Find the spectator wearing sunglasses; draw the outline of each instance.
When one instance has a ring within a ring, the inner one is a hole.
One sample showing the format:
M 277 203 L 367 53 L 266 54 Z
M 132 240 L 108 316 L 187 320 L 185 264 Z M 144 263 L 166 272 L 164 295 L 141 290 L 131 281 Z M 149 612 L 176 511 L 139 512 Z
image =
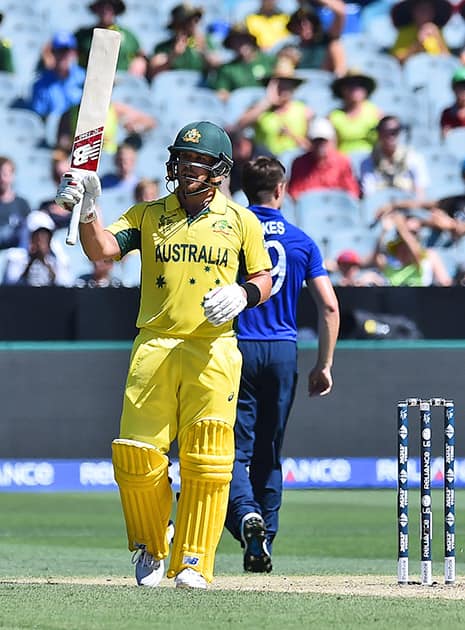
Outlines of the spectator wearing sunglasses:
M 426 189 L 429 185 L 429 177 L 424 159 L 419 153 L 404 143 L 402 137 L 402 126 L 400 120 L 395 116 L 389 115 L 382 118 L 377 127 L 378 139 L 369 156 L 362 161 L 360 169 L 361 186 L 364 197 L 386 188 L 396 188 L 417 197 L 422 198 Z

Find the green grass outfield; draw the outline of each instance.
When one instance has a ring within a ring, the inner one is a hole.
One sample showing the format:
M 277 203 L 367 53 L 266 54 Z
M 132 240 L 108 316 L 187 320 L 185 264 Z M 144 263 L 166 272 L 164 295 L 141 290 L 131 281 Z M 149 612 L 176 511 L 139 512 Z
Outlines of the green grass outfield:
M 0 494 L 0 628 L 55 630 L 190 628 L 215 629 L 360 628 L 465 629 L 465 491 L 457 491 L 457 586 L 442 587 L 442 493 L 434 491 L 434 575 L 439 584 L 432 587 L 409 586 L 400 588 L 396 582 L 396 499 L 394 490 L 362 491 L 286 491 L 281 512 L 281 529 L 273 553 L 274 571 L 269 575 L 243 575 L 240 547 L 225 531 L 217 554 L 216 579 L 208 591 L 174 590 L 172 580 L 164 580 L 159 588 L 152 590 L 135 587 L 119 501 L 118 493 L 74 494 Z M 411 580 L 419 580 L 418 493 L 411 491 Z

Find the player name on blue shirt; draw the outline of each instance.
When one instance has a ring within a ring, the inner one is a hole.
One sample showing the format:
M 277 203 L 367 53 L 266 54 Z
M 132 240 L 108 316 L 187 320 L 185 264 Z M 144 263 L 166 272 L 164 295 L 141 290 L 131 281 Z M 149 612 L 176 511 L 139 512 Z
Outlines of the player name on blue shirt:
M 297 341 L 297 327 L 296 318 L 298 299 L 305 281 L 327 274 L 320 251 L 316 243 L 303 231 L 286 220 L 279 210 L 262 206 L 250 206 L 250 210 L 255 214 L 262 224 L 267 249 L 273 265 L 271 272 L 273 283 L 271 297 L 267 302 L 251 309 L 247 309 L 240 314 L 236 326 L 237 338 L 243 340 L 286 340 Z

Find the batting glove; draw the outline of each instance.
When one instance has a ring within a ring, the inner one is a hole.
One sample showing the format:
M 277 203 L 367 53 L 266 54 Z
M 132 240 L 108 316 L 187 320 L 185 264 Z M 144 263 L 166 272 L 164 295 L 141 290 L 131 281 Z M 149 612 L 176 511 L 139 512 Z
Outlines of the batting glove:
M 203 305 L 206 319 L 214 326 L 219 326 L 233 319 L 242 311 L 247 307 L 247 299 L 245 291 L 236 283 L 222 287 L 214 289 L 210 291 L 205 295 Z
M 101 187 L 100 180 L 95 172 L 78 169 L 71 169 L 62 176 L 55 199 L 56 203 L 67 210 L 71 210 L 77 204 L 82 202 L 80 214 L 80 223 L 88 223 L 93 221 L 97 218 L 96 207 L 96 198 L 101 195 Z

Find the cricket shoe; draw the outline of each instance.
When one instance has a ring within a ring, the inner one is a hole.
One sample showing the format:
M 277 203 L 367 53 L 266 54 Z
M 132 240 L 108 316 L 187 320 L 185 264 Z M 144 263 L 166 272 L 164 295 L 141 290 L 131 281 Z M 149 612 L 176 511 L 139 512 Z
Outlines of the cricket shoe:
M 250 513 L 243 516 L 241 527 L 241 536 L 245 547 L 244 556 L 244 570 L 249 572 L 264 573 L 268 573 L 272 571 L 272 563 L 271 556 L 268 550 L 266 540 L 266 530 L 265 523 L 261 515 L 257 513 Z
M 165 564 L 163 559 L 155 559 L 147 550 L 145 545 L 140 545 L 134 554 L 132 561 L 135 566 L 135 571 L 136 581 L 139 586 L 154 587 L 158 586 L 164 576 L 165 568 Z M 174 525 L 170 520 L 167 530 L 167 535 L 168 543 L 171 543 L 174 535 Z
M 207 583 L 204 577 L 198 572 L 190 568 L 185 568 L 176 575 L 175 580 L 175 588 L 194 589 L 207 589 Z

